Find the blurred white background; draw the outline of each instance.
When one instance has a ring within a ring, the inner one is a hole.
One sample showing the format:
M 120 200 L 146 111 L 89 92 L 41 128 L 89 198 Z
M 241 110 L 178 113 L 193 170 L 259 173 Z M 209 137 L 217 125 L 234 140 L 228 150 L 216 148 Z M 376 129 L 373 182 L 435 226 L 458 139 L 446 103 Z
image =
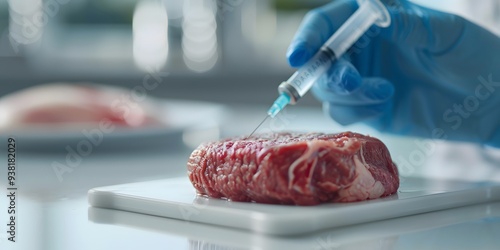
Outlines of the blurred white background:
M 259 103 L 274 98 L 276 85 L 293 71 L 286 64 L 285 51 L 305 12 L 330 1 L 326 0 L 307 1 L 303 0 L 97 0 L 9 0 L 0 2 L 0 95 L 25 87 L 52 81 L 91 81 L 133 87 L 147 72 L 159 72 L 168 73 L 169 77 L 153 95 L 164 97 L 176 97 L 234 103 Z M 462 0 L 445 0 L 441 1 L 417 0 L 422 4 L 460 14 L 498 32 L 499 12 L 499 1 L 493 0 L 474 1 Z M 304 104 L 318 105 L 312 98 L 305 98 Z

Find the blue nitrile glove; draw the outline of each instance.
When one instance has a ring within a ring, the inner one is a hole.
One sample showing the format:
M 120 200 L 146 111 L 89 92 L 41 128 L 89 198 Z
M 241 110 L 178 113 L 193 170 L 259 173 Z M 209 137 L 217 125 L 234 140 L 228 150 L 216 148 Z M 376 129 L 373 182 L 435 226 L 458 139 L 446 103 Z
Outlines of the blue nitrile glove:
M 316 97 L 324 103 L 324 111 L 339 123 L 345 125 L 361 121 L 381 131 L 399 134 L 477 142 L 500 147 L 500 39 L 486 30 L 458 16 L 426 8 L 401 0 L 398 6 L 388 7 L 392 20 L 391 25 L 387 28 L 372 27 L 328 73 L 317 82 L 312 90 Z M 302 66 L 358 7 L 354 0 L 340 0 L 308 12 L 288 49 L 287 57 L 292 67 Z

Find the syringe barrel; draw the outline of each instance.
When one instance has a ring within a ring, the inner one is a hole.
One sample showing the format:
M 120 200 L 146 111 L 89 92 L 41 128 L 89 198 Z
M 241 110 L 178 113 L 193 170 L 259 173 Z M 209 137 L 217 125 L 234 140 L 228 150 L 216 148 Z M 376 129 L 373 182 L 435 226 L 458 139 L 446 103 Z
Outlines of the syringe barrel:
M 373 0 L 364 1 L 364 4 L 360 5 L 358 9 L 327 41 L 324 45 L 331 49 L 337 57 L 341 57 L 374 23 L 380 18 L 380 11 L 377 7 Z
M 316 55 L 303 66 L 298 70 L 286 81 L 279 85 L 278 90 L 281 93 L 287 93 L 290 97 L 290 104 L 294 104 L 303 96 L 304 96 L 314 83 L 333 63 L 336 59 L 335 54 L 328 48 L 322 48 Z
M 339 58 L 374 24 L 384 27 L 390 24 L 390 17 L 384 5 L 378 0 L 357 0 L 360 5 L 358 9 L 327 41 L 308 63 L 303 66 L 297 71 L 286 81 L 281 84 L 277 90 L 281 93 L 286 93 L 290 98 L 290 104 L 295 104 L 301 97 L 305 95 L 319 77 Z

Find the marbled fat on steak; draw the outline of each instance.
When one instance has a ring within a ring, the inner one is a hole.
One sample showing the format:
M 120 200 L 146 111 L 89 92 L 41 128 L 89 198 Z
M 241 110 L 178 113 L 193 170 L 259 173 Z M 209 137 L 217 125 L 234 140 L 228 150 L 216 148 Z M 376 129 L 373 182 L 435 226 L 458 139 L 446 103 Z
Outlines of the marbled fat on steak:
M 387 196 L 396 192 L 399 186 L 398 172 L 385 145 L 379 139 L 350 132 L 335 134 L 310 133 L 306 134 L 290 133 L 282 133 L 258 135 L 247 138 L 233 138 L 200 145 L 191 155 L 187 164 L 189 178 L 199 194 L 236 201 L 252 201 L 262 203 L 308 205 L 333 202 L 348 202 L 359 201 Z

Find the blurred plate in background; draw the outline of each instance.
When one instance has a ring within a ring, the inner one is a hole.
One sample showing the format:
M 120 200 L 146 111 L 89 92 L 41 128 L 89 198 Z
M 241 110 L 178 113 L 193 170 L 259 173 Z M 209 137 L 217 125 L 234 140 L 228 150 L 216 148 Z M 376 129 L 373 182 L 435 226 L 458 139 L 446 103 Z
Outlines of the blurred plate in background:
M 36 153 L 51 152 L 58 153 L 62 152 L 71 153 L 77 153 L 81 155 L 87 155 L 94 152 L 102 152 L 140 150 L 152 151 L 157 150 L 176 150 L 196 147 L 200 142 L 219 139 L 219 124 L 224 107 L 213 103 L 177 100 L 155 100 L 157 111 L 153 118 L 160 120 L 159 124 L 134 128 L 116 126 L 112 129 L 104 130 L 97 124 L 83 128 L 82 127 L 66 128 L 60 130 L 36 127 L 29 129 L 6 132 L 2 136 L 15 138 L 18 152 L 28 151 Z M 5 149 L 5 143 L 0 146 Z

